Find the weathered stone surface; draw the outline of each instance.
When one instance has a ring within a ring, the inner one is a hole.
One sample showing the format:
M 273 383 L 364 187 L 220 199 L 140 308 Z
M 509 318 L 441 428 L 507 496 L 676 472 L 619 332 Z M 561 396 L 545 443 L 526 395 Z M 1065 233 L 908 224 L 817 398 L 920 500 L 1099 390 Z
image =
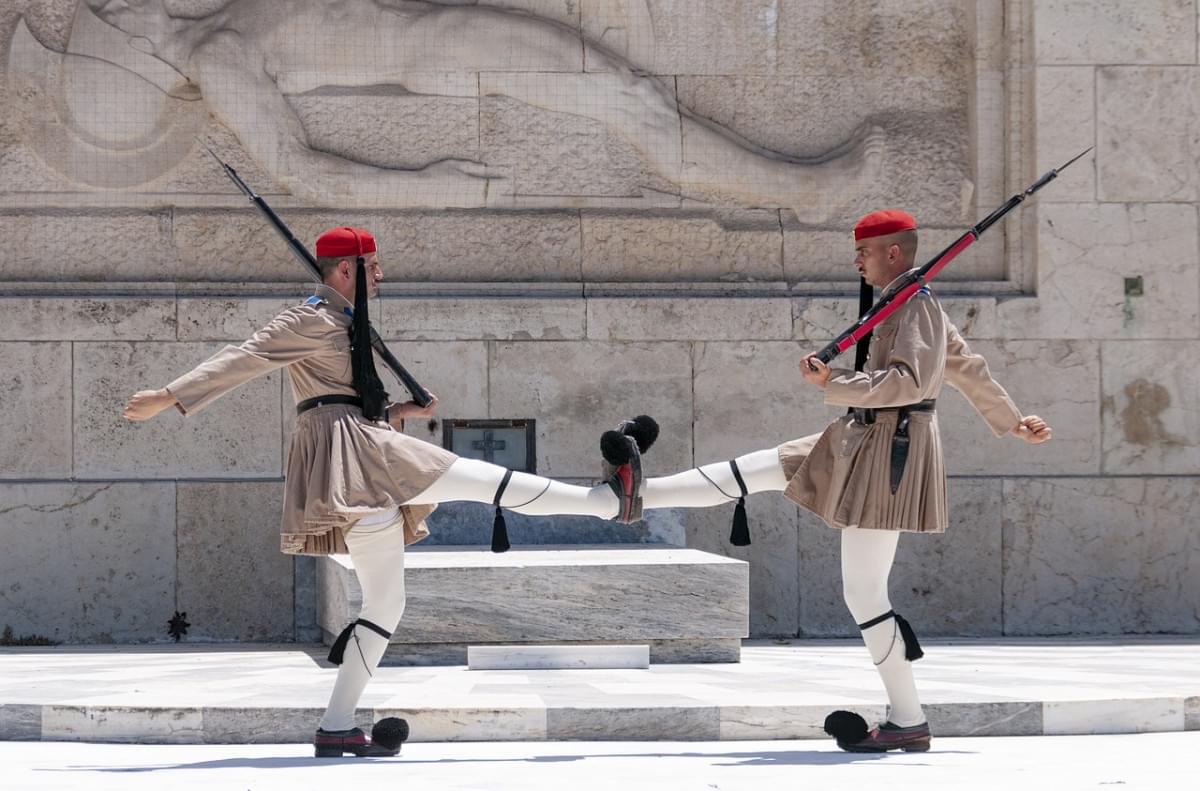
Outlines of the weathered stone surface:
M 791 305 L 787 298 L 766 299 L 746 298 L 736 299 L 704 298 L 666 299 L 660 298 L 620 299 L 589 298 L 587 302 L 587 330 L 589 339 L 609 341 L 654 340 L 674 341 L 711 340 L 783 340 L 791 337 Z
M 1082 338 L 1086 339 L 1191 338 L 1200 337 L 1200 274 L 1194 264 L 1198 231 L 1195 207 L 1179 204 L 1038 204 L 1031 208 L 1038 213 L 1037 264 L 1037 300 L 1015 299 L 999 303 L 1002 336 L 1010 338 Z M 1143 296 L 1126 295 L 1126 278 L 1142 277 Z
M 732 7 L 717 0 L 665 0 L 649 4 L 650 22 L 654 37 L 653 62 L 635 64 L 647 71 L 657 74 L 716 74 L 769 73 L 773 71 L 778 55 L 778 7 L 772 0 L 750 0 Z M 585 8 L 585 29 L 589 28 L 588 13 Z
M 414 709 L 388 707 L 375 708 L 375 718 L 398 717 L 405 719 L 410 724 L 410 742 L 482 741 L 487 740 L 539 741 L 547 739 L 547 709 L 540 707 L 516 708 L 511 707 Z
M 964 81 L 912 80 L 912 90 L 903 90 L 890 78 L 873 81 L 860 74 L 837 75 L 826 72 L 797 81 L 772 77 L 678 77 L 680 104 L 703 118 L 710 119 L 756 145 L 814 168 L 842 153 L 860 127 L 869 120 L 884 129 L 881 174 L 837 204 L 831 187 L 823 188 L 819 197 L 828 213 L 821 228 L 850 227 L 858 216 L 881 205 L 901 205 L 919 217 L 923 227 L 963 223 L 972 189 Z M 691 163 L 704 158 L 727 170 L 729 185 L 752 177 L 718 150 L 697 149 L 685 126 L 685 159 Z M 865 117 L 863 107 L 871 107 L 876 114 Z M 795 170 L 797 184 L 803 177 L 804 169 Z M 900 96 L 920 101 L 898 103 Z
M 198 709 L 175 708 L 163 709 L 147 706 L 131 707 L 109 706 L 78 706 L 51 705 L 43 707 L 42 720 L 43 739 L 58 741 L 76 741 L 149 744 L 193 744 L 202 741 L 202 712 Z
M 578 281 L 580 268 L 579 216 L 570 212 L 387 211 L 355 211 L 355 223 L 370 230 L 377 240 L 387 290 L 386 278 L 402 282 L 487 281 Z M 172 238 L 188 268 L 190 280 L 245 282 L 302 282 L 310 279 L 306 270 L 291 256 L 273 228 L 258 215 L 242 210 L 176 210 Z M 311 249 L 313 240 L 324 230 L 347 222 L 344 215 L 325 211 L 290 211 L 285 219 L 295 235 Z
M 188 637 L 195 640 L 275 641 L 292 639 L 294 630 L 293 559 L 279 552 L 279 523 L 282 504 L 282 483 L 273 482 L 211 483 L 179 483 L 177 498 L 178 567 L 177 604 L 191 624 Z M 230 585 L 229 580 L 238 580 L 238 585 Z
M 255 379 L 228 394 L 197 415 L 186 418 L 171 408 L 147 423 L 130 423 L 120 415 L 125 402 L 136 390 L 162 387 L 217 351 L 221 344 L 171 344 L 77 343 L 74 351 L 75 474 L 88 476 L 207 477 L 273 477 L 281 474 L 280 443 L 281 373 L 275 372 Z
M 0 556 L 0 595 L 4 623 L 18 636 L 33 635 L 66 642 L 139 642 L 166 639 L 166 624 L 174 612 L 176 568 L 175 537 L 175 487 L 172 483 L 100 484 L 61 484 L 7 484 L 0 487 L 1 533 L 6 549 Z
M 1011 437 L 997 438 L 966 399 L 950 385 L 944 387 L 938 402 L 939 421 L 949 474 L 1027 475 L 1032 474 L 1096 474 L 1100 467 L 1100 345 L 1088 341 L 1041 341 L 980 341 L 969 344 L 972 352 L 985 356 L 992 376 L 1005 389 L 1023 414 L 1043 417 L 1053 429 L 1053 440 L 1042 445 L 1031 445 Z
M 1098 198 L 1107 201 L 1196 201 L 1200 196 L 1200 175 L 1196 167 L 1200 150 L 1200 67 L 1131 68 L 1114 66 L 1096 69 L 1096 104 L 1099 121 L 1097 135 L 1099 172 Z
M 300 303 L 306 296 L 303 290 L 297 289 L 296 297 L 285 299 L 245 297 L 181 297 L 178 301 L 178 341 L 224 341 L 236 344 L 247 339 L 268 323 L 282 310 Z M 370 307 L 373 323 L 379 324 L 374 318 L 375 302 Z
M 1043 709 L 1044 731 L 1045 735 L 1080 735 L 1118 733 L 1170 732 L 1183 730 L 1184 721 L 1183 700 L 1176 698 L 1152 698 L 1074 701 L 1045 701 Z
M 749 562 L 750 592 L 750 637 L 792 637 L 798 633 L 800 599 L 798 557 L 799 508 L 778 494 L 764 494 L 747 499 L 746 507 L 752 544 L 746 547 L 734 547 L 729 542 L 734 503 L 710 508 L 685 510 L 688 547 Z
M 171 298 L 133 298 L 98 296 L 94 298 L 70 297 L 21 297 L 0 300 L 0 341 L 91 340 L 174 340 L 176 332 L 175 301 Z
M 896 610 L 912 623 L 918 635 L 966 635 L 987 636 L 1000 634 L 1004 624 L 1001 618 L 1002 575 L 1001 554 L 1001 480 L 949 479 L 948 488 L 951 523 L 945 534 L 930 535 L 902 534 L 890 578 L 890 599 Z M 855 636 L 860 634 L 843 600 L 840 566 L 841 562 L 841 531 L 830 529 L 812 515 L 801 510 L 800 551 L 800 633 L 804 636 Z
M 589 116 L 570 112 L 562 103 L 569 97 L 578 97 L 581 103 L 604 101 L 599 98 L 604 89 L 600 81 L 612 79 L 608 75 L 556 74 L 552 88 L 540 74 L 482 75 L 484 98 L 480 100 L 480 158 L 504 177 L 494 188 L 504 195 L 535 205 L 540 198 L 554 205 L 604 205 L 621 206 L 621 199 L 643 199 L 643 189 L 677 195 L 678 161 L 669 170 L 657 165 L 618 127 Z M 551 97 L 539 98 L 538 89 L 551 90 Z M 535 101 L 536 107 L 504 94 Z M 595 114 L 597 107 L 580 108 Z
M 1042 702 L 972 702 L 949 704 L 924 704 L 923 708 L 932 729 L 940 735 L 966 737 L 999 735 L 1014 736 L 1038 736 L 1043 734 Z
M 553 708 L 546 711 L 548 740 L 619 741 L 662 740 L 668 741 L 701 740 L 716 740 L 720 738 L 720 709 L 715 706 L 664 706 L 644 709 L 629 708 L 615 709 L 608 707 L 586 708 Z
M 477 160 L 479 155 L 479 102 L 476 96 L 413 94 L 398 86 L 383 85 L 366 88 L 320 88 L 289 97 L 289 101 L 305 129 L 310 147 L 347 159 L 379 167 L 417 169 L 444 159 Z M 477 88 L 472 78 L 471 89 Z
M 4 257 L 0 258 L 0 279 L 12 281 L 141 280 L 171 281 L 177 277 L 176 260 L 169 243 L 169 215 L 163 212 L 49 211 L 35 213 L 17 210 L 0 211 L 0 234 L 6 241 Z
M 657 469 L 681 469 L 692 464 L 691 434 L 686 429 L 692 419 L 692 369 L 688 345 L 677 343 L 494 343 L 491 349 L 489 411 L 491 417 L 515 418 L 530 417 L 538 419 L 538 473 L 549 476 L 587 478 L 598 476 L 601 460 L 596 444 L 602 432 L 632 415 L 649 414 L 665 427 L 646 459 Z
M 71 416 L 71 345 L 67 343 L 14 343 L 0 343 L 0 370 L 5 372 L 0 381 L 0 403 L 3 407 L 0 425 L 5 440 L 0 446 L 0 478 L 69 477 L 72 469 L 73 434 Z
M 1200 730 L 1200 696 L 1186 698 L 1185 705 L 1185 723 L 1184 730 Z
M 655 640 L 716 640 L 745 637 L 747 628 L 747 566 L 742 562 L 688 549 L 652 547 L 620 548 L 596 547 L 517 549 L 498 555 L 485 550 L 433 548 L 406 553 L 405 565 L 408 599 L 404 618 L 391 639 L 393 644 L 557 644 L 563 642 L 621 642 Z M 329 556 L 318 561 L 321 584 L 319 621 L 326 634 L 336 634 L 358 610 L 362 594 L 349 557 Z
M 41 705 L 0 704 L 0 739 L 7 741 L 36 741 L 41 739 Z
M 515 298 L 493 299 L 481 298 L 418 299 L 412 298 L 384 299 L 381 306 L 382 318 L 372 319 L 383 336 L 409 341 L 500 340 L 576 340 L 585 337 L 586 305 L 582 299 L 531 299 Z
M 1162 478 L 1056 479 L 1011 479 L 1004 482 L 1004 625 L 1006 634 L 1043 634 L 1195 633 L 1200 626 L 1197 605 L 1200 600 L 1200 493 L 1193 478 Z
M 780 252 L 779 216 L 774 212 L 748 210 L 718 213 L 635 216 L 584 212 L 582 220 L 583 250 L 583 278 L 588 281 L 777 281 L 783 279 Z
M 1038 157 L 1036 171 L 1040 174 L 1060 166 L 1089 145 L 1096 137 L 1096 112 L 1095 69 L 1088 67 L 1043 67 L 1036 69 L 1035 115 L 1037 119 L 1035 144 Z M 1094 151 L 1078 161 L 1056 178 L 1053 189 L 1039 195 L 1038 200 L 1059 202 L 1090 201 L 1096 198 L 1096 155 Z
M 1200 474 L 1200 369 L 1194 363 L 1200 356 L 1200 342 L 1110 342 L 1102 345 L 1103 472 L 1114 475 L 1147 474 Z
M 694 397 L 695 463 L 705 464 L 776 446 L 788 440 L 823 431 L 831 420 L 844 413 L 844 409 L 825 406 L 819 390 L 805 383 L 799 371 L 799 362 L 807 347 L 791 342 L 758 342 L 754 343 L 697 343 L 694 355 L 695 380 Z
M 297 642 L 315 643 L 321 641 L 321 631 L 316 619 L 317 603 L 316 557 L 296 556 L 294 560 L 294 635 L 293 639 Z
M 1151 0 L 1132 5 L 1116 0 L 1044 0 L 1035 4 L 1034 21 L 1036 59 L 1040 64 L 1151 63 L 1195 63 L 1195 5 L 1189 0 Z
M 203 730 L 199 741 L 206 744 L 257 744 L 306 743 L 312 740 L 313 722 L 319 721 L 324 709 L 250 707 L 242 708 L 202 707 L 200 711 Z M 374 721 L 368 716 L 359 716 L 359 726 L 369 732 Z

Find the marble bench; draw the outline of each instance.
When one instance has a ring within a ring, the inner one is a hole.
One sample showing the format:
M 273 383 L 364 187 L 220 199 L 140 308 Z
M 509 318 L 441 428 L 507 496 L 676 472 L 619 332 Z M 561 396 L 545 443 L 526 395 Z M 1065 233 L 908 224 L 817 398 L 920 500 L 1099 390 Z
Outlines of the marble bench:
M 692 549 L 655 545 L 519 547 L 498 555 L 484 548 L 451 546 L 414 548 L 406 555 L 407 608 L 384 659 L 384 665 L 466 665 L 468 645 L 562 645 L 649 644 L 651 662 L 738 662 L 741 640 L 748 635 L 748 563 Z M 320 557 L 317 572 L 317 620 L 328 645 L 360 609 L 361 591 L 349 556 Z

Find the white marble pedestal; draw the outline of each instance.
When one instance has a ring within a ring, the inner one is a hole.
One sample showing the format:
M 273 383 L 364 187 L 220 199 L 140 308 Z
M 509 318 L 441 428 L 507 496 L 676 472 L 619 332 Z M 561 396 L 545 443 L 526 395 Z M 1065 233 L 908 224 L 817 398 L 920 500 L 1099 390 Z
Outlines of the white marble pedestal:
M 515 548 L 500 555 L 483 548 L 445 547 L 415 548 L 406 555 L 407 606 L 383 664 L 402 665 L 467 664 L 467 645 L 570 645 L 649 644 L 651 662 L 739 662 L 741 639 L 748 635 L 748 563 L 692 549 L 642 545 Z M 357 613 L 361 605 L 361 591 L 349 556 L 328 556 L 318 561 L 318 622 L 328 644 Z

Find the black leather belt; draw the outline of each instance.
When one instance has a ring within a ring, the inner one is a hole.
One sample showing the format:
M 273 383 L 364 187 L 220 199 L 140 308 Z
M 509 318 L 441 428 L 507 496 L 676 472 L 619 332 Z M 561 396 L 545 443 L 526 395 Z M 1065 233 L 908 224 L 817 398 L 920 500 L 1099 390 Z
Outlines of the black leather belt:
M 356 396 L 333 394 L 307 399 L 298 403 L 296 409 L 298 415 L 302 413 L 317 407 L 329 405 L 350 405 L 362 408 L 362 399 Z
M 876 419 L 876 412 L 897 411 L 897 423 L 891 446 L 890 473 L 890 493 L 895 494 L 901 481 L 906 464 L 909 448 L 908 424 L 910 412 L 935 412 L 935 398 L 912 404 L 898 407 L 877 409 L 867 408 L 851 408 L 855 422 L 865 425 L 873 424 Z

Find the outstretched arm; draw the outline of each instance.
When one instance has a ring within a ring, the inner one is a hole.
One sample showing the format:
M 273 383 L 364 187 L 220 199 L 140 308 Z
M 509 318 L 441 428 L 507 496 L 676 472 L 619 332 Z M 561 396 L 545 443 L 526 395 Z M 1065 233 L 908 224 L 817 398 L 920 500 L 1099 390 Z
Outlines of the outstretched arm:
M 173 405 L 184 415 L 196 413 L 221 396 L 251 379 L 312 355 L 322 347 L 322 339 L 299 332 L 299 319 L 295 314 L 285 311 L 240 346 L 227 346 L 189 372 L 161 389 L 139 391 L 131 397 L 122 414 L 131 421 L 148 420 Z
M 962 393 L 986 422 L 998 438 L 1008 433 L 1034 445 L 1051 439 L 1051 428 L 1038 416 L 1023 416 L 1003 387 L 992 378 L 985 358 L 972 352 L 957 329 L 947 320 L 945 380 Z

